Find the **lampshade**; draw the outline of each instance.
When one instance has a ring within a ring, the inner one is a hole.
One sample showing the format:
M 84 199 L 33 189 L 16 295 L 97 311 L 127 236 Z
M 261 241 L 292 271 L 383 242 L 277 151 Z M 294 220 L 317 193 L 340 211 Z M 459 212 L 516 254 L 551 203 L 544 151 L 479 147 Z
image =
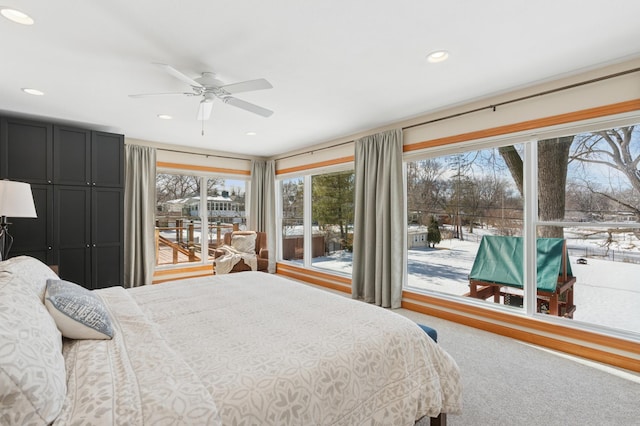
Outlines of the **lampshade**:
M 0 180 L 0 216 L 13 217 L 36 218 L 37 216 L 30 185 L 31 184 L 6 180 Z

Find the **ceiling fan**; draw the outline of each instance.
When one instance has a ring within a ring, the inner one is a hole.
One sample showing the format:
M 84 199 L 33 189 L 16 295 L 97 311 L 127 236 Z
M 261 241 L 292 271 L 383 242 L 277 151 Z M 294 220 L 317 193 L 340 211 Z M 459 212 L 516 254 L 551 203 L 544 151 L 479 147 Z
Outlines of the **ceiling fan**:
M 167 73 L 191 86 L 192 92 L 181 92 L 134 94 L 129 96 L 133 98 L 173 95 L 198 96 L 202 97 L 197 116 L 198 120 L 208 120 L 212 111 L 213 102 L 217 97 L 225 103 L 248 111 L 264 117 L 268 117 L 272 115 L 273 111 L 234 97 L 230 95 L 238 93 L 258 90 L 269 89 L 273 87 L 266 79 L 259 79 L 246 81 L 230 84 L 225 84 L 216 78 L 215 74 L 211 72 L 203 72 L 200 77 L 193 79 L 169 65 L 160 63 L 154 65 L 157 65 L 164 69 Z

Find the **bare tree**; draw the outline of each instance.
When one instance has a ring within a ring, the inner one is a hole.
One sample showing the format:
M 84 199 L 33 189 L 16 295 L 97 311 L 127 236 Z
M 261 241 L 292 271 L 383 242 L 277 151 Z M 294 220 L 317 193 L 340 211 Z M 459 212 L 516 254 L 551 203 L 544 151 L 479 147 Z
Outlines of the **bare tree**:
M 480 155 L 480 151 L 470 151 L 470 152 L 454 154 L 446 158 L 450 168 L 454 174 L 450 180 L 452 187 L 452 194 L 449 202 L 448 209 L 453 212 L 454 216 L 453 225 L 454 223 L 454 237 L 463 240 L 462 222 L 462 215 L 466 213 L 464 209 L 463 199 L 466 193 L 469 193 L 469 186 L 473 184 L 468 175 L 472 168 L 475 161 Z M 470 232 L 474 231 L 471 227 Z
M 188 175 L 161 173 L 156 175 L 156 191 L 158 204 L 172 200 L 191 197 L 200 196 L 200 189 L 201 181 L 200 177 Z M 207 178 L 207 184 L 208 194 L 217 193 L 217 186 L 224 184 L 224 179 L 217 177 Z
M 283 235 L 293 235 L 297 228 L 303 225 L 304 207 L 304 182 L 303 178 L 293 178 L 282 182 L 282 200 L 283 216 L 282 220 L 283 228 Z
M 432 215 L 437 214 L 442 207 L 442 201 L 444 185 L 441 178 L 444 171 L 440 163 L 434 159 L 429 159 L 407 163 L 407 209 L 410 216 L 416 216 L 413 220 L 422 225 L 428 225 Z
M 591 182 L 586 181 L 587 186 L 591 192 L 612 201 L 634 213 L 640 219 L 640 204 L 638 200 L 640 193 L 640 142 L 640 133 L 636 126 L 628 126 L 580 135 L 577 139 L 570 156 L 570 161 L 577 161 L 587 164 L 603 165 L 620 173 L 625 177 L 633 190 L 630 197 L 629 191 L 616 191 L 612 188 L 604 192 Z
M 507 183 L 505 179 L 494 175 L 484 175 L 475 179 L 476 183 L 475 188 L 477 192 L 477 197 L 479 202 L 476 217 L 481 221 L 483 225 L 488 221 L 487 215 L 490 211 L 504 208 L 504 204 L 507 188 Z
M 601 220 L 606 212 L 611 210 L 613 203 L 610 199 L 599 194 L 594 189 L 594 184 L 585 179 L 579 180 L 573 179 L 567 186 L 566 203 L 567 219 L 574 221 L 594 221 Z

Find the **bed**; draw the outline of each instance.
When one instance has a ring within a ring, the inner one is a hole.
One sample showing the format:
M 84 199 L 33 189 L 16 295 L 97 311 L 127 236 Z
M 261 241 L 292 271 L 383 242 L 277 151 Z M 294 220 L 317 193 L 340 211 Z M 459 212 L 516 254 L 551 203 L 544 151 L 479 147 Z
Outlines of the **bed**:
M 126 290 L 117 286 L 89 292 L 105 310 L 112 335 L 111 339 L 63 338 L 58 329 L 58 314 L 51 310 L 49 288 L 60 279 L 48 268 L 36 259 L 20 256 L 0 263 L 0 424 L 109 425 L 161 425 L 165 424 L 206 425 L 411 425 L 426 416 L 441 419 L 444 413 L 460 413 L 462 393 L 459 370 L 454 360 L 413 322 L 395 313 L 270 274 L 252 272 L 183 280 Z

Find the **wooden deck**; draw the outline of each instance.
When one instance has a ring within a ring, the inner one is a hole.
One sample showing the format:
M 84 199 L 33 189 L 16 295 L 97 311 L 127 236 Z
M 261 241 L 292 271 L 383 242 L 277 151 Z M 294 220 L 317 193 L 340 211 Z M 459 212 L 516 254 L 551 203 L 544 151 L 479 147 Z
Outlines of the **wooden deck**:
M 200 262 L 201 258 L 201 254 L 198 250 L 194 255 L 193 260 L 190 261 L 188 252 L 177 250 L 175 256 L 177 256 L 174 263 L 174 249 L 171 245 L 159 244 L 156 251 L 156 266 L 178 264 L 185 264 L 197 262 Z M 216 248 L 209 246 L 209 260 L 214 260 L 213 252 Z
M 186 227 L 182 227 L 162 228 L 156 227 L 155 232 L 156 266 L 164 265 L 185 264 L 193 263 L 201 261 L 201 255 L 198 245 L 194 243 L 194 225 L 190 224 Z M 209 242 L 209 254 L 208 259 L 212 260 L 215 247 L 222 244 L 221 231 L 227 229 L 238 230 L 238 224 L 222 224 L 218 225 L 209 225 L 210 231 L 216 229 L 216 242 Z M 175 230 L 179 231 L 174 240 L 160 234 L 160 230 Z M 181 239 L 181 244 L 175 241 L 183 237 L 182 231 L 187 231 L 187 235 L 186 239 Z M 188 247 L 193 247 L 195 246 L 197 250 L 191 253 Z
M 183 263 L 189 263 L 189 256 L 186 254 L 179 251 L 177 253 L 177 260 L 178 261 L 174 262 L 174 251 L 172 247 L 164 245 L 160 245 L 160 246 L 156 252 L 157 255 L 156 260 L 156 265 L 167 265 Z M 200 257 L 196 254 L 195 261 L 200 261 Z

